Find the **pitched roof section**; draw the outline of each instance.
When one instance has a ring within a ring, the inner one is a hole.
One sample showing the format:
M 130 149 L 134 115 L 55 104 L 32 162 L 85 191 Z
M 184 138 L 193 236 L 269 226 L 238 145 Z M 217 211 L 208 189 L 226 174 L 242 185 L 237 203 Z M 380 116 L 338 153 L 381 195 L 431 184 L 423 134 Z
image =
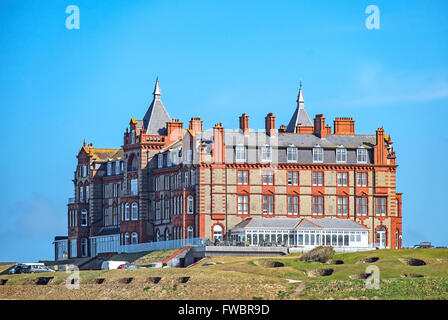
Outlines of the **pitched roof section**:
M 297 107 L 287 127 L 286 132 L 290 132 L 294 133 L 297 125 L 304 126 L 313 126 L 313 124 L 306 110 L 305 110 L 303 94 L 301 85 L 300 84 L 299 95 L 298 93 L 297 103 Z
M 153 95 L 154 97 L 152 102 L 143 119 L 143 123 L 146 130 L 146 134 L 151 135 L 166 135 L 166 123 L 172 120 L 171 119 L 161 100 L 161 92 L 158 79 L 157 77 Z
M 108 159 L 115 160 L 121 158 L 123 158 L 124 154 L 122 149 L 102 148 L 96 148 L 89 146 L 83 146 L 82 149 L 88 155 L 93 157 L 93 160 L 100 162 L 106 161 L 110 160 Z

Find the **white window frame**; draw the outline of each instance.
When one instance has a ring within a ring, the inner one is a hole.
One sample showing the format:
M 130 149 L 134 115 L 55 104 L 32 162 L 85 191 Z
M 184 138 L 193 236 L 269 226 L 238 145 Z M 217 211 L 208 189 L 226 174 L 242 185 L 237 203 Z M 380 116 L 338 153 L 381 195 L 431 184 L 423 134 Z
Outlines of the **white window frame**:
M 84 210 L 81 210 L 81 226 L 87 226 L 88 224 L 88 214 L 86 209 L 82 209 Z
M 112 163 L 113 162 L 109 161 L 107 163 L 107 176 L 111 176 L 112 174 Z
M 319 146 L 315 146 L 313 149 L 313 163 L 323 163 L 324 157 L 324 150 L 323 148 Z
M 347 161 L 347 149 L 344 147 L 343 146 L 339 146 L 336 150 L 336 162 L 339 163 L 346 163 Z
M 237 174 L 237 184 L 240 185 L 248 185 L 249 173 L 249 171 L 247 170 L 239 170 Z
M 266 170 L 264 171 L 262 171 L 262 185 L 274 185 L 274 171 Z M 266 176 L 266 180 L 265 182 L 265 178 Z
M 193 214 L 194 212 L 194 200 L 193 196 L 188 196 L 187 199 L 187 214 Z
M 364 147 L 362 146 L 357 149 L 357 163 L 367 163 L 367 149 Z
M 131 220 L 138 220 L 138 204 L 137 202 L 133 202 L 131 208 Z
M 235 147 L 235 162 L 246 162 L 247 160 L 247 150 L 245 146 L 243 145 L 239 145 Z
M 131 195 L 138 195 L 138 179 L 131 179 L 130 182 Z
M 287 196 L 287 203 L 288 211 L 288 215 L 298 215 L 299 209 L 299 197 L 297 196 Z M 294 199 L 294 201 L 290 202 L 290 199 Z M 291 210 L 291 208 L 293 205 L 294 210 Z
M 267 145 L 261 148 L 261 161 L 264 162 L 271 162 L 272 160 L 272 147 Z
M 287 174 L 287 185 L 294 186 L 298 186 L 298 171 L 288 171 Z
M 131 244 L 138 244 L 138 233 L 136 232 L 132 232 L 131 237 Z
M 159 152 L 157 160 L 158 162 L 158 168 L 163 168 L 163 155 L 164 154 L 160 153 Z
M 294 163 L 298 162 L 298 148 L 294 146 L 289 146 L 287 149 L 287 162 L 290 163 Z
M 81 241 L 81 256 L 83 257 L 87 257 L 88 255 L 88 243 L 87 238 L 82 238 Z
M 348 172 L 337 172 L 337 186 L 344 186 L 344 187 L 348 186 Z
M 246 195 L 238 195 L 238 202 L 237 206 L 238 214 L 248 214 L 249 212 L 249 197 Z
M 125 205 L 125 221 L 129 221 L 130 219 L 130 205 L 131 204 L 127 203 Z

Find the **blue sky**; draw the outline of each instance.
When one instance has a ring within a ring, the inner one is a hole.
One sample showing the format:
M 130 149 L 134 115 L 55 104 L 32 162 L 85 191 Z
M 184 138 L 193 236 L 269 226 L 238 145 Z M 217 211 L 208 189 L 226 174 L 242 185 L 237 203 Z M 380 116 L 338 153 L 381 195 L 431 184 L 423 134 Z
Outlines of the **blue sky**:
M 273 111 L 278 125 L 287 124 L 294 111 L 299 79 L 303 79 L 305 105 L 311 117 L 322 112 L 330 124 L 338 115 L 355 117 L 357 133 L 372 134 L 381 126 L 392 136 L 398 164 L 398 191 L 403 193 L 403 221 L 404 245 L 412 245 L 421 241 L 431 241 L 438 245 L 448 245 L 447 231 L 448 219 L 445 198 L 447 175 L 445 161 L 448 157 L 448 25 L 447 21 L 448 2 L 444 1 L 156 1 L 5 1 L 0 1 L 0 122 L 2 153 L 0 160 L 3 181 L 0 196 L 0 261 L 18 261 L 54 258 L 51 243 L 53 236 L 66 234 L 66 202 L 73 194 L 72 178 L 76 163 L 76 155 L 84 138 L 98 147 L 120 147 L 125 129 L 131 117 L 142 118 L 151 100 L 155 78 L 159 75 L 163 101 L 171 116 L 187 123 L 192 116 L 200 116 L 208 128 L 221 121 L 226 128 L 237 128 L 239 115 L 244 111 L 250 116 L 250 128 L 263 128 L 265 114 Z M 372 3 L 380 8 L 380 30 L 367 30 L 365 9 Z M 67 30 L 65 7 L 73 4 L 80 8 L 80 30 Z

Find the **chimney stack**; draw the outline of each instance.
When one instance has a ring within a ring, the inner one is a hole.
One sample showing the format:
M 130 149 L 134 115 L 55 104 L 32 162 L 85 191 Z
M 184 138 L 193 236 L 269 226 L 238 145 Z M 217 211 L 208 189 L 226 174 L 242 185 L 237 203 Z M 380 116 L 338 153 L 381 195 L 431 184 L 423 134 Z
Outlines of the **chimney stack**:
M 374 147 L 374 163 L 379 165 L 383 164 L 387 164 L 387 149 L 385 145 L 385 137 L 384 130 L 383 128 L 379 128 L 376 132 L 376 144 Z
M 344 117 L 339 117 L 334 119 L 334 134 L 341 135 L 355 135 L 355 127 L 354 129 L 355 122 L 352 118 Z
M 317 114 L 314 119 L 314 134 L 320 138 L 326 138 L 327 132 L 328 132 L 326 127 L 325 126 L 325 119 L 323 115 L 324 114 Z
M 203 121 L 199 118 L 201 117 L 193 117 L 189 122 L 189 130 L 192 130 L 194 135 L 198 132 L 202 132 L 203 130 Z
M 275 115 L 274 117 L 273 113 L 268 113 L 266 117 L 265 118 L 265 126 L 266 134 L 270 136 L 275 136 L 276 132 L 275 125 Z
M 224 133 L 224 128 L 222 127 L 222 123 L 219 123 L 214 126 L 213 131 L 213 143 L 212 158 L 214 163 L 216 163 L 220 164 L 224 163 L 225 157 Z
M 183 123 L 181 122 L 177 119 L 172 119 L 172 121 L 168 122 L 167 123 L 167 135 L 168 141 L 173 142 L 179 140 L 177 139 L 182 139 L 183 133 Z
M 241 132 L 245 135 L 249 134 L 249 118 L 244 112 L 239 118 L 239 127 Z

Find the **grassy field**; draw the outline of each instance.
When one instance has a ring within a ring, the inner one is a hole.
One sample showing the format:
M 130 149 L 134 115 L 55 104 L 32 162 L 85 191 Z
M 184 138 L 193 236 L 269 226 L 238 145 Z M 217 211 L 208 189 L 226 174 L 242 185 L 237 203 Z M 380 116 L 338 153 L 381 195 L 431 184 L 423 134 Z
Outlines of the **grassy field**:
M 276 257 L 263 258 L 259 257 L 219 257 L 207 258 L 191 268 L 81 271 L 79 289 L 68 289 L 65 285 L 65 279 L 70 274 L 62 272 L 44 274 L 0 275 L 0 279 L 8 279 L 4 285 L 0 285 L 0 299 L 219 299 L 361 299 L 448 299 L 448 249 L 413 249 L 391 250 L 386 249 L 366 252 L 335 254 L 332 259 L 344 260 L 344 264 L 334 265 L 312 262 L 300 262 L 298 254 Z M 380 289 L 366 289 L 366 280 L 351 280 L 350 275 L 364 273 L 368 264 L 359 264 L 355 262 L 367 257 L 379 257 L 378 261 L 371 263 L 380 269 Z M 306 274 L 309 270 L 331 267 L 333 274 L 323 277 L 311 277 Z M 400 262 L 398 258 L 419 258 L 427 263 L 423 266 L 410 266 Z M 34 279 L 46 276 L 54 276 L 53 280 L 47 285 L 28 284 Z M 275 268 L 261 267 L 260 260 L 280 261 L 284 266 Z M 401 278 L 402 274 L 417 274 L 423 276 L 418 278 Z M 90 282 L 98 278 L 105 278 L 104 284 L 94 284 Z M 129 284 L 121 283 L 123 278 L 134 278 Z M 214 265 L 202 266 L 205 262 L 223 262 Z M 160 282 L 154 283 L 153 278 L 161 278 Z M 179 281 L 188 277 L 188 282 Z

